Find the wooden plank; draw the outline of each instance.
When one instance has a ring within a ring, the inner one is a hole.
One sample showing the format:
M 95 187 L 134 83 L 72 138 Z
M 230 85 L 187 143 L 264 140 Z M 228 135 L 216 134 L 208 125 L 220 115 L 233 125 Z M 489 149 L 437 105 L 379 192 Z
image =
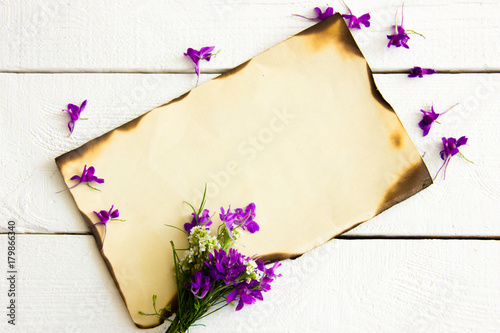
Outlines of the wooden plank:
M 498 279 L 500 267 L 494 264 L 500 260 L 500 241 L 378 240 L 349 241 L 335 239 L 295 260 L 285 261 L 279 270 L 284 276 L 274 282 L 272 290 L 264 295 L 265 300 L 236 313 L 231 305 L 203 320 L 206 327 L 193 328 L 192 332 L 280 332 L 375 331 L 379 332 L 398 331 L 427 332 L 431 331 L 490 332 L 497 331 L 500 326 L 500 284 Z M 18 251 L 17 314 L 16 328 L 9 327 L 5 319 L 0 322 L 1 332 L 144 332 L 134 326 L 94 244 L 91 236 L 18 235 L 17 247 Z M 6 235 L 0 235 L 0 248 L 7 248 Z M 3 293 L 8 288 L 3 278 L 0 286 Z M 146 332 L 163 332 L 164 326 Z M 0 265 L 6 272 L 4 259 Z
M 0 132 L 1 139 L 0 152 L 3 157 L 0 166 L 0 201 L 0 215 L 17 221 L 19 232 L 54 233 L 83 233 L 88 231 L 69 193 L 54 194 L 65 186 L 54 162 L 54 158 L 134 118 L 139 115 L 180 95 L 195 85 L 195 75 L 174 74 L 164 75 L 116 74 L 22 74 L 1 74 L 0 85 L 7 88 L 1 91 Z M 441 137 L 468 135 L 470 144 L 461 150 L 475 165 L 455 156 L 449 166 L 446 181 L 439 177 L 429 189 L 390 209 L 374 219 L 350 231 L 349 236 L 475 236 L 496 237 L 500 236 L 499 203 L 500 198 L 499 157 L 494 152 L 500 149 L 496 126 L 499 122 L 500 86 L 500 75 L 488 74 L 432 75 L 419 80 L 400 75 L 375 75 L 378 87 L 395 109 L 412 139 L 424 158 L 433 176 L 442 163 L 439 156 Z M 423 138 L 418 123 L 421 117 L 420 108 L 429 108 L 432 102 L 439 113 L 458 102 L 462 103 L 440 119 L 441 125 L 435 124 L 428 136 Z M 67 102 L 79 103 L 85 99 L 89 101 L 83 116 L 90 119 L 78 121 L 71 137 L 67 128 L 68 115 L 61 111 Z M 202 82 L 212 77 L 202 75 Z M 1 225 L 0 233 L 7 230 Z
M 200 0 L 188 2 L 154 0 L 143 3 L 136 0 L 69 2 L 62 0 L 52 0 L 41 3 L 35 0 L 0 3 L 0 48 L 2 52 L 0 59 L 0 71 L 35 71 L 64 72 L 68 71 L 192 72 L 192 63 L 181 54 L 188 48 L 214 45 L 222 50 L 219 56 L 209 63 L 202 63 L 203 71 L 223 71 L 239 64 L 315 23 L 290 14 L 314 15 L 313 8 L 320 4 L 311 0 L 293 1 L 275 0 L 270 3 L 257 3 L 246 0 L 224 0 L 210 3 Z M 374 71 L 405 70 L 417 65 L 434 67 L 439 70 L 465 70 L 469 71 L 500 70 L 498 34 L 500 5 L 496 0 L 481 1 L 417 0 L 405 0 L 405 28 L 414 30 L 426 36 L 426 40 L 416 35 L 411 35 L 410 49 L 387 49 L 387 37 L 395 20 L 396 11 L 401 9 L 402 0 L 370 1 L 362 0 L 350 3 L 353 11 L 358 15 L 369 11 L 372 17 L 372 27 L 353 33 Z M 339 0 L 329 4 L 339 11 L 347 12 Z

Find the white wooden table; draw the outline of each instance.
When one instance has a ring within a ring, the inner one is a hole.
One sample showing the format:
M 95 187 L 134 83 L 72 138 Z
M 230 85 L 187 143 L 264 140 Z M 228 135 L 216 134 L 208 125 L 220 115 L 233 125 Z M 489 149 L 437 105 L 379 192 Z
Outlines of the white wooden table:
M 326 4 L 307 0 L 258 2 L 234 0 L 202 1 L 134 1 L 0 0 L 0 150 L 0 268 L 7 277 L 7 228 L 9 219 L 16 222 L 17 242 L 16 326 L 7 324 L 8 280 L 0 278 L 0 332 L 142 332 L 134 326 L 93 240 L 69 193 L 53 194 L 65 187 L 53 159 L 193 88 L 196 80 L 190 61 L 182 55 L 188 47 L 215 46 L 223 51 L 209 63 L 203 61 L 200 84 L 241 63 L 315 23 L 290 14 L 313 15 L 312 8 Z M 470 144 L 461 150 L 475 165 L 455 156 L 449 167 L 446 180 L 439 177 L 434 185 L 344 235 L 295 260 L 283 261 L 282 277 L 265 296 L 265 301 L 236 313 L 230 306 L 202 321 L 207 327 L 195 327 L 194 332 L 500 332 L 500 58 L 500 4 L 497 0 L 475 1 L 453 0 L 406 0 L 404 27 L 426 35 L 426 39 L 411 34 L 410 49 L 386 49 L 387 39 L 401 0 L 373 1 L 350 1 L 351 9 L 359 14 L 371 11 L 372 27 L 353 33 L 373 70 L 378 87 L 396 111 L 433 175 L 440 166 L 440 137 L 468 135 Z M 434 105 L 438 113 L 459 102 L 459 106 L 442 118 L 442 125 L 435 125 L 428 137 L 423 138 L 417 124 L 421 116 L 419 109 Z M 60 112 L 68 102 L 78 103 L 88 98 L 89 103 L 84 115 L 90 120 L 78 122 L 72 137 L 68 137 L 67 114 Z M 420 79 L 410 79 L 403 73 L 413 66 L 432 67 L 441 73 Z M 329 1 L 336 10 L 346 12 L 340 1 Z M 164 332 L 165 326 L 145 331 Z

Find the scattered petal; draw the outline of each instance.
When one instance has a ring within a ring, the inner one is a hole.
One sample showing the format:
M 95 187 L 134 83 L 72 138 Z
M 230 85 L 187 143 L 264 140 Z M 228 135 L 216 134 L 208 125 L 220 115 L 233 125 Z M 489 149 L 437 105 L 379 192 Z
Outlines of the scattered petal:
M 213 49 L 214 51 L 214 46 L 209 46 L 205 47 L 202 47 L 199 51 L 189 47 L 184 55 L 190 57 L 193 62 L 195 66 L 195 72 L 198 78 L 197 79 L 197 85 L 198 83 L 200 73 L 199 64 L 200 60 L 203 60 L 210 61 L 211 57 L 215 56 L 218 52 L 216 53 L 212 53 Z
M 440 171 L 444 166 L 443 178 L 445 179 L 447 167 L 452 157 L 457 154 L 460 153 L 458 148 L 461 146 L 467 144 L 468 138 L 462 135 L 458 140 L 452 137 L 447 138 L 443 137 L 442 140 L 443 145 L 443 149 L 440 153 L 441 158 L 444 160 L 443 164 L 438 171 L 433 179 L 436 179 Z
M 86 108 L 87 100 L 85 100 L 79 107 L 73 104 L 68 104 L 68 109 L 61 111 L 65 112 L 65 110 L 69 114 L 71 119 L 68 123 L 68 128 L 70 131 L 70 136 L 74 130 L 75 122 L 80 119 L 80 115 L 82 111 Z
M 316 13 L 316 17 L 311 18 L 296 14 L 292 14 L 292 15 L 304 18 L 310 20 L 317 20 L 321 21 L 324 20 L 329 17 L 333 16 L 334 12 L 335 13 L 333 8 L 331 7 L 327 7 L 325 11 L 323 13 L 322 11 L 319 7 L 315 7 L 314 10 Z
M 345 7 L 349 10 L 349 14 L 344 14 L 342 15 L 344 18 L 349 20 L 348 27 L 351 29 L 361 29 L 361 25 L 363 25 L 366 27 L 370 27 L 370 18 L 371 18 L 369 13 L 366 13 L 359 17 L 359 18 L 354 15 L 353 14 L 351 10 L 343 0 Z
M 423 130 L 423 136 L 425 137 L 429 132 L 433 123 L 438 119 L 438 117 L 446 113 L 456 106 L 458 105 L 458 103 L 456 104 L 446 111 L 441 113 L 436 113 L 432 105 L 430 111 L 426 111 L 421 109 L 420 111 L 424 114 L 422 120 L 418 123 L 419 127 Z
M 401 46 L 405 48 L 409 49 L 409 46 L 407 44 L 410 38 L 408 35 L 407 31 L 417 34 L 425 38 L 424 36 L 412 30 L 406 30 L 404 29 L 403 25 L 404 15 L 403 10 L 404 12 L 404 5 L 403 3 L 402 12 L 401 25 L 397 25 L 397 12 L 396 14 L 395 21 L 396 21 L 394 26 L 393 26 L 395 33 L 396 34 L 390 35 L 386 35 L 389 40 L 387 47 L 390 48 L 390 46 L 401 47 Z
M 118 220 L 117 218 L 119 217 L 119 213 L 118 209 L 114 209 L 113 210 L 114 206 L 113 204 L 109 210 L 110 211 L 102 210 L 98 213 L 99 212 L 94 211 L 94 214 L 101 220 L 98 222 L 94 223 L 94 225 L 104 225 L 105 229 L 105 230 L 102 242 L 101 251 L 102 251 L 107 232 L 107 226 L 108 222 L 114 220 L 123 221 L 125 220 Z
M 94 175 L 95 173 L 95 168 L 92 166 L 87 169 L 87 165 L 85 165 L 83 171 L 81 175 L 75 175 L 70 178 L 70 180 L 78 180 L 78 183 L 71 187 L 70 187 L 58 192 L 57 193 L 74 188 L 79 185 L 83 183 L 85 183 L 91 188 L 95 190 L 100 191 L 100 190 L 91 186 L 90 183 L 93 182 L 100 184 L 104 183 L 104 179 L 98 177 Z
M 427 68 L 423 68 L 416 66 L 411 69 L 410 70 L 410 75 L 409 73 L 408 77 L 417 77 L 422 78 L 424 74 L 425 75 L 429 75 L 434 74 L 437 72 L 433 69 Z
M 205 226 L 207 229 L 212 223 L 211 218 L 209 214 L 209 210 L 205 209 L 204 209 L 200 217 L 196 214 L 194 213 L 190 214 L 193 216 L 191 223 L 185 223 L 184 226 L 185 231 L 189 233 L 194 226 Z

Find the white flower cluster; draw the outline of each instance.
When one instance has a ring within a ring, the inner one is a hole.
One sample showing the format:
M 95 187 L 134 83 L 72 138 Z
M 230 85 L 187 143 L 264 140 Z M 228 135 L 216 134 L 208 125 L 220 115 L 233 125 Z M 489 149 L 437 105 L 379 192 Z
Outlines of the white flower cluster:
M 186 268 L 193 265 L 195 269 L 200 268 L 196 266 L 202 265 L 203 261 L 208 260 L 208 253 L 213 251 L 215 249 L 220 249 L 221 245 L 215 236 L 210 236 L 210 230 L 203 226 L 194 226 L 191 230 L 188 239 L 189 243 L 189 247 L 183 260 L 181 264 Z
M 236 240 L 240 238 L 243 234 L 241 228 L 234 228 L 231 234 L 234 241 L 235 240 Z
M 262 273 L 261 271 L 257 269 L 257 265 L 255 261 L 251 259 L 248 259 L 246 263 L 246 272 L 247 276 L 248 276 L 246 280 L 248 283 L 252 280 L 259 280 Z

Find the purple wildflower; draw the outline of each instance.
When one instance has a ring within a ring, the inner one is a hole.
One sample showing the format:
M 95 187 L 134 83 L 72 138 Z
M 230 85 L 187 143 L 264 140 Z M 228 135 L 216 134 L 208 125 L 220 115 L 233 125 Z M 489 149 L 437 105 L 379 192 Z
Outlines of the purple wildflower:
M 219 215 L 219 216 L 221 220 L 225 225 L 229 233 L 230 236 L 234 228 L 234 225 L 235 213 L 231 213 L 231 210 L 230 205 L 228 209 L 226 212 L 222 206 L 221 208 L 221 212 Z
M 256 301 L 256 299 L 263 300 L 262 291 L 254 287 L 260 283 L 256 280 L 252 280 L 248 283 L 244 282 L 239 284 L 227 297 L 227 303 L 231 303 L 235 300 L 238 300 L 238 304 L 236 308 L 236 312 L 237 311 L 241 310 L 245 304 L 249 305 L 250 304 L 254 304 Z
M 387 46 L 389 48 L 392 44 L 396 47 L 400 47 L 402 46 L 408 49 L 410 48 L 407 44 L 407 43 L 410 38 L 406 32 L 402 25 L 396 25 L 395 28 L 395 32 L 397 32 L 393 35 L 387 35 L 387 38 L 390 40 Z
M 55 193 L 60 193 L 60 192 L 74 188 L 79 185 L 83 183 L 85 183 L 91 188 L 95 190 L 100 191 L 99 189 L 95 188 L 90 185 L 90 182 L 95 182 L 99 184 L 100 184 L 104 183 L 104 179 L 96 177 L 94 174 L 95 173 L 95 169 L 92 165 L 91 167 L 87 169 L 87 165 L 85 165 L 81 176 L 77 175 L 72 176 L 69 180 L 78 180 L 79 182 L 73 186 L 60 191 Z
M 319 7 L 315 7 L 314 9 L 317 15 L 316 17 L 312 18 L 311 18 L 296 14 L 292 14 L 292 15 L 304 18 L 310 20 L 320 20 L 320 21 L 324 20 L 329 17 L 331 17 L 334 13 L 334 9 L 331 7 L 327 7 L 324 13 Z
M 467 144 L 468 138 L 462 135 L 458 140 L 452 137 L 448 138 L 443 137 L 442 140 L 444 149 L 440 152 L 440 156 L 445 161 L 436 174 L 435 179 L 444 166 L 444 179 L 445 179 L 447 167 L 452 157 L 458 153 L 460 153 L 458 148 L 461 146 Z
M 239 208 L 235 210 L 235 224 L 242 227 L 245 230 L 249 231 L 250 233 L 254 233 L 260 230 L 259 226 L 254 220 L 255 216 L 256 216 L 255 212 L 255 208 L 256 208 L 254 203 L 250 203 L 243 212 L 243 209 Z
M 402 46 L 408 49 L 410 48 L 407 44 L 407 43 L 410 38 L 403 27 L 404 13 L 404 3 L 402 9 L 402 14 L 401 25 L 397 25 L 397 11 L 396 13 L 395 24 L 394 26 L 395 30 L 395 34 L 393 35 L 387 35 L 387 38 L 390 40 L 387 46 L 389 48 L 392 44 L 396 47 L 400 47 Z
M 199 217 L 197 214 L 193 213 L 191 214 L 193 217 L 191 222 L 189 223 L 185 223 L 184 225 L 184 229 L 189 233 L 194 226 L 205 226 L 207 229 L 212 223 L 211 218 L 207 209 L 204 209 L 201 215 Z
M 321 21 L 326 19 L 327 18 L 331 17 L 334 13 L 334 9 L 331 7 L 327 7 L 325 11 L 323 13 L 319 7 L 315 7 L 314 10 L 316 11 L 317 15 L 316 19 Z
M 95 167 L 91 166 L 87 169 L 87 165 L 85 165 L 81 176 L 75 175 L 69 179 L 72 180 L 79 180 L 79 183 L 74 186 L 72 187 L 74 187 L 82 183 L 87 183 L 87 184 L 93 181 L 100 184 L 104 183 L 104 179 L 98 177 L 94 175 L 95 171 Z
M 184 287 L 190 289 L 194 296 L 200 299 L 206 296 L 206 295 L 210 289 L 210 277 L 205 275 L 203 271 L 198 271 L 193 274 L 191 278 L 191 282 L 187 283 Z
M 421 109 L 420 111 L 424 113 L 424 115 L 422 119 L 419 123 L 419 127 L 423 130 L 423 136 L 425 136 L 428 134 L 433 123 L 438 118 L 440 114 L 434 112 L 433 106 L 431 106 L 431 111 L 425 111 Z
M 228 294 L 227 301 L 229 303 L 237 300 L 238 304 L 235 311 L 241 310 L 245 304 L 254 304 L 258 298 L 258 300 L 263 300 L 262 292 L 268 292 L 271 288 L 270 283 L 277 277 L 282 274 L 276 275 L 274 271 L 282 264 L 280 263 L 276 263 L 270 268 L 265 268 L 265 263 L 261 260 L 257 260 L 257 268 L 260 272 L 260 278 L 257 280 L 252 278 L 248 283 L 246 279 L 239 283 L 233 291 Z
M 114 206 L 115 205 L 112 205 L 109 211 L 101 210 L 99 213 L 95 211 L 94 212 L 100 220 L 99 222 L 93 224 L 96 225 L 100 225 L 98 224 L 104 225 L 105 229 L 105 231 L 102 242 L 101 250 L 102 250 L 107 231 L 107 223 L 111 220 L 125 221 L 116 219 L 119 217 L 119 213 L 118 209 L 113 210 Z
M 422 78 L 424 74 L 425 75 L 430 75 L 435 73 L 437 72 L 433 69 L 427 68 L 423 68 L 416 66 L 414 68 L 410 69 L 410 75 L 409 73 L 408 77 L 417 77 Z
M 69 114 L 71 119 L 68 123 L 68 127 L 70 131 L 70 135 L 71 135 L 74 129 L 75 123 L 80 117 L 81 111 L 82 113 L 85 108 L 87 103 L 86 99 L 79 107 L 73 104 L 68 104 L 68 109 L 66 110 L 62 110 L 63 112 L 65 111 Z
M 409 49 L 409 47 L 407 43 L 410 38 L 408 35 L 407 31 L 411 33 L 417 34 L 425 38 L 423 35 L 416 32 L 412 30 L 405 30 L 403 26 L 404 16 L 404 5 L 403 3 L 402 10 L 402 14 L 401 25 L 397 25 L 397 13 L 396 11 L 394 30 L 395 28 L 395 34 L 393 35 L 387 35 L 389 42 L 387 46 L 389 49 L 391 45 L 392 45 L 396 47 L 400 47 L 402 46 L 405 48 Z
M 433 108 L 433 106 L 431 106 L 431 111 L 426 111 L 421 109 L 420 111 L 424 113 L 422 120 L 419 122 L 419 126 L 423 131 L 423 136 L 425 137 L 429 132 L 433 123 L 438 119 L 438 117 L 448 112 L 449 111 L 458 104 L 458 103 L 446 111 L 441 113 L 436 113 Z
M 223 281 L 227 285 L 236 285 L 238 282 L 238 278 L 242 272 L 246 271 L 246 257 L 233 248 L 230 248 L 228 252 L 223 249 L 215 249 L 213 254 L 209 251 L 209 261 L 204 263 L 209 269 L 209 276 L 216 281 Z
M 188 48 L 186 53 L 184 53 L 184 56 L 186 56 L 190 57 L 193 62 L 195 66 L 195 72 L 197 76 L 197 85 L 198 83 L 200 73 L 199 64 L 200 60 L 206 60 L 207 62 L 210 61 L 211 57 L 217 55 L 211 52 L 214 50 L 214 46 L 208 46 L 206 47 L 202 47 L 199 51 L 192 48 Z
M 344 14 L 342 15 L 344 18 L 349 20 L 348 27 L 351 29 L 361 29 L 361 24 L 362 24 L 366 27 L 370 27 L 370 18 L 371 18 L 369 13 L 364 14 L 358 18 L 358 17 L 355 16 L 345 2 L 343 1 L 344 4 L 349 11 L 349 14 Z
M 255 203 L 251 203 L 244 209 L 238 208 L 233 212 L 231 212 L 231 207 L 226 212 L 222 206 L 221 209 L 221 213 L 219 214 L 221 221 L 225 224 L 230 236 L 235 227 L 241 227 L 245 230 L 249 231 L 250 233 L 254 233 L 260 229 L 259 225 L 254 221 L 255 215 Z

